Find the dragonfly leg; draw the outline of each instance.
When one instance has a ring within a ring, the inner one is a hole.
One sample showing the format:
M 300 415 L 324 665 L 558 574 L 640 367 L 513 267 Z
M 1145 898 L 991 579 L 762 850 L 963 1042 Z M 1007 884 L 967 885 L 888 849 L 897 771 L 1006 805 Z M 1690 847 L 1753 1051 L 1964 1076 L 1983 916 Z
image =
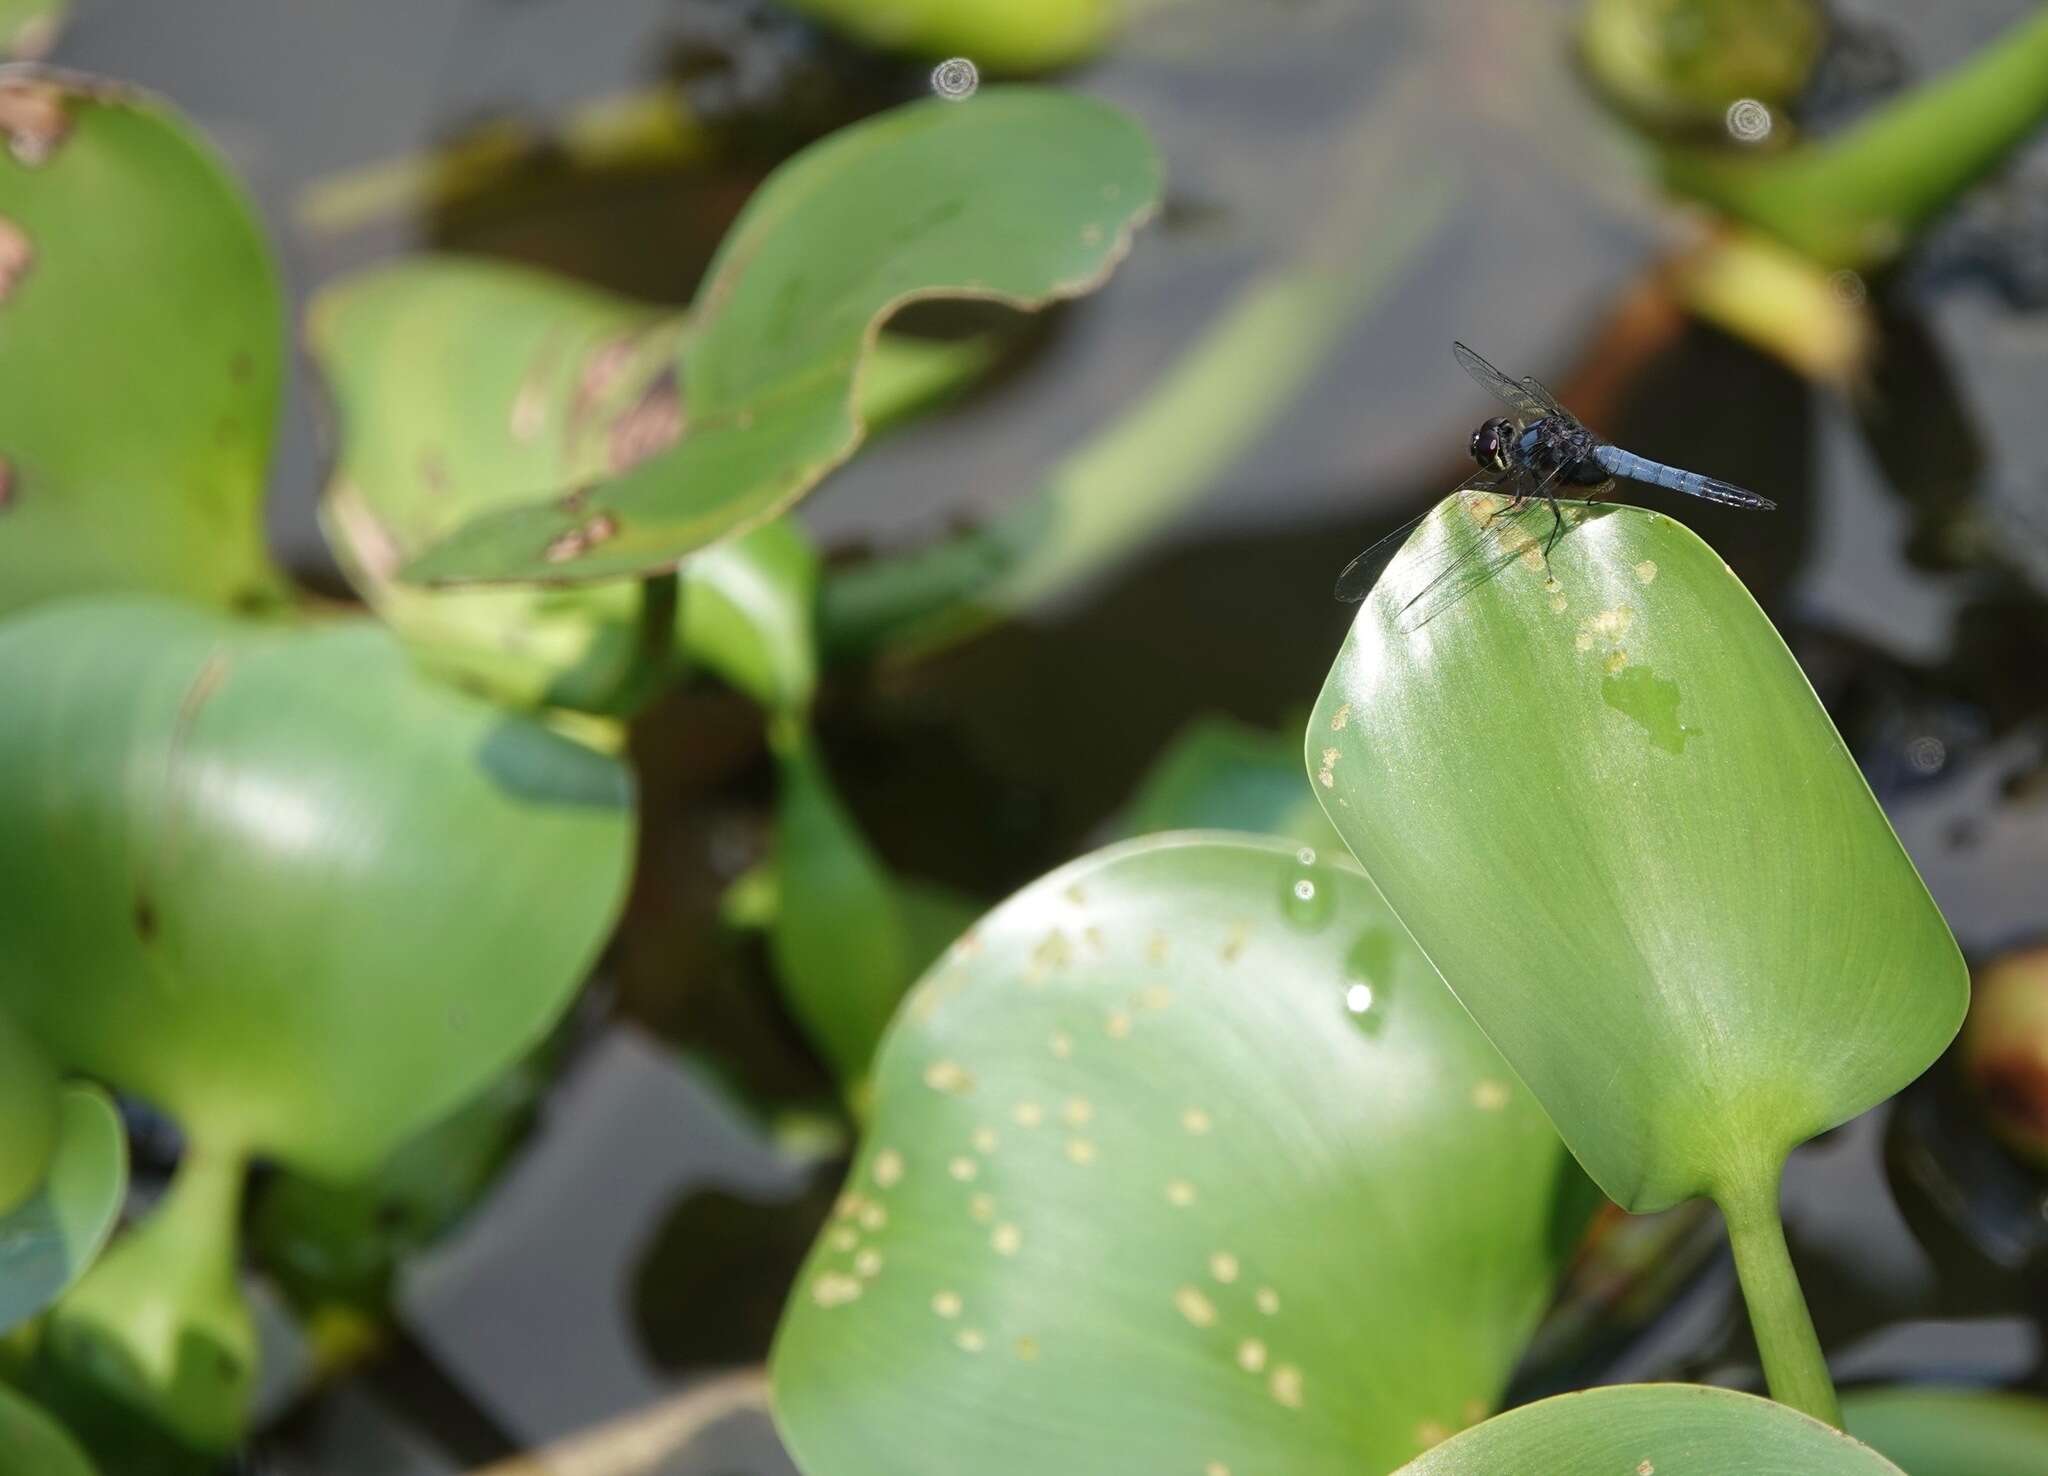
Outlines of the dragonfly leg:
M 1546 560 L 1564 531 L 1564 523 L 1557 499 L 1553 496 L 1547 496 L 1546 500 L 1553 519 L 1553 527 L 1544 544 L 1544 554 Z

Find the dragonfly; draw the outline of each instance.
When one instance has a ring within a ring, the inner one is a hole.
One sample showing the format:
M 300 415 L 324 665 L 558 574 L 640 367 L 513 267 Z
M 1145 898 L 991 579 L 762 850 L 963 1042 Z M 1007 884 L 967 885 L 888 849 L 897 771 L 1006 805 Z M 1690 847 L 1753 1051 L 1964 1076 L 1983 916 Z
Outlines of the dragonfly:
M 1760 511 L 1774 510 L 1776 503 L 1736 485 L 1640 456 L 1596 437 L 1533 376 L 1514 381 L 1462 342 L 1453 342 L 1453 355 L 1468 374 L 1505 404 L 1512 413 L 1487 419 L 1472 435 L 1468 449 L 1478 468 L 1457 490 L 1494 495 L 1499 501 L 1490 511 L 1480 504 L 1478 536 L 1461 544 L 1441 568 L 1422 570 L 1422 585 L 1397 611 L 1397 625 L 1411 631 L 1440 613 L 1465 592 L 1538 544 L 1546 557 L 1567 525 L 1557 494 L 1565 490 L 1587 501 L 1605 497 L 1624 478 L 1729 506 Z M 1418 517 L 1378 542 L 1348 564 L 1337 580 L 1336 598 L 1349 604 L 1363 600 L 1374 586 L 1386 550 L 1412 528 Z

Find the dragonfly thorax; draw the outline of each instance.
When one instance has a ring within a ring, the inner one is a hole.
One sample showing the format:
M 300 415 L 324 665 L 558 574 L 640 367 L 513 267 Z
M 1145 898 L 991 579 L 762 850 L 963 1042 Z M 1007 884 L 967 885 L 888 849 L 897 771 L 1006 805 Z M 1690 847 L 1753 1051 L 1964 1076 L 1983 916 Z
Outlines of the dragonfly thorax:
M 1472 435 L 1469 452 L 1481 468 L 1492 471 L 1505 471 L 1509 469 L 1516 432 L 1515 423 L 1505 418 L 1493 418 L 1483 423 Z

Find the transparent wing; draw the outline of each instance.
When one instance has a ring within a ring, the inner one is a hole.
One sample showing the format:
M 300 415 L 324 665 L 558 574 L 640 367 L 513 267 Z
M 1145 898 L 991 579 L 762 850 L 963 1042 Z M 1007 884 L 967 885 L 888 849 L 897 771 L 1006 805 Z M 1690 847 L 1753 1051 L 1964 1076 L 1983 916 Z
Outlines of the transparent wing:
M 1543 406 L 1548 416 L 1562 418 L 1575 427 L 1579 423 L 1548 388 L 1532 376 L 1524 376 L 1521 382 L 1522 387 L 1539 405 Z
M 1540 419 L 1559 412 L 1561 407 L 1553 408 L 1555 401 L 1546 404 L 1547 390 L 1541 399 L 1526 386 L 1534 381 L 1517 383 L 1493 366 L 1462 342 L 1453 342 L 1454 357 L 1472 378 L 1520 414 L 1530 419 Z
M 1351 560 L 1340 573 L 1335 588 L 1335 599 L 1345 603 L 1359 603 L 1369 595 L 1380 574 L 1413 529 L 1428 515 L 1432 508 L 1409 519 Z M 1510 473 L 1480 470 L 1467 480 L 1457 491 L 1490 491 L 1509 479 Z

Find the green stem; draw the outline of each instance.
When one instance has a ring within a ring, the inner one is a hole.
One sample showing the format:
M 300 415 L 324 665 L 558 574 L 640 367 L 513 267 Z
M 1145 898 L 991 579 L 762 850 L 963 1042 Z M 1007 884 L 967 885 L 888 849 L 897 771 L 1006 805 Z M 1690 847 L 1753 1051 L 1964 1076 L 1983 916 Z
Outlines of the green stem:
M 1837 1427 L 1842 1423 L 1838 1401 L 1810 1315 L 1791 1262 L 1778 1209 L 1778 1189 L 1782 1165 L 1773 1165 L 1766 1173 L 1741 1178 L 1715 1195 L 1726 1219 L 1737 1270 L 1770 1393 L 1775 1400 Z
M 1772 156 L 1738 157 L 1725 152 L 1677 151 L 1666 158 L 1666 180 L 1673 189 L 1700 198 L 1779 237 L 1822 264 L 1870 269 L 1894 258 L 1921 226 L 1994 167 L 2048 116 L 2048 7 L 1965 64 L 1880 110 L 1839 138 Z

